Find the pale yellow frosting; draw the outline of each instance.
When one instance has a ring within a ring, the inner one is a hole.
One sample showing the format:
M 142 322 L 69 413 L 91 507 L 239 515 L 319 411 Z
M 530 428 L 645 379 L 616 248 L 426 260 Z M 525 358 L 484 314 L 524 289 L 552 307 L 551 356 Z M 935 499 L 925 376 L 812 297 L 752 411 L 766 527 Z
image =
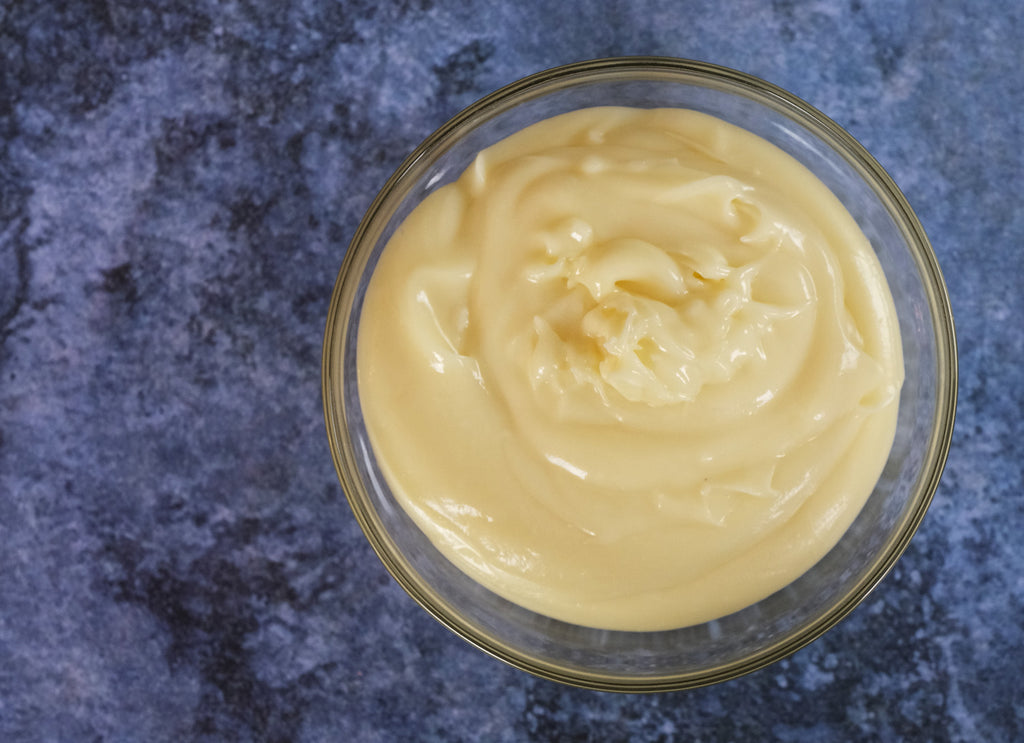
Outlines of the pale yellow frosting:
M 517 604 L 564 621 L 607 629 L 656 630 L 709 621 L 760 600 L 802 575 L 836 543 L 870 494 L 891 449 L 903 372 L 898 323 L 884 275 L 867 239 L 834 195 L 794 158 L 749 132 L 695 111 L 592 108 L 559 116 L 526 128 L 481 153 L 457 182 L 440 188 L 416 208 L 387 245 L 373 274 L 359 323 L 357 356 L 360 400 L 376 458 L 396 498 L 442 553 L 474 579 Z

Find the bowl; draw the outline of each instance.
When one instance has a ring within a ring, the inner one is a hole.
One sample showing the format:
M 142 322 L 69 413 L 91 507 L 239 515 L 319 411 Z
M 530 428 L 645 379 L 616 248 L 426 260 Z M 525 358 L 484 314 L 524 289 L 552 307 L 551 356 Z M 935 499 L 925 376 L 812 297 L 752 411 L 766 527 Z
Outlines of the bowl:
M 423 608 L 458 635 L 492 656 L 540 677 L 598 690 L 643 692 L 683 689 L 729 680 L 783 658 L 814 640 L 852 611 L 895 564 L 921 522 L 937 487 L 951 441 L 957 389 L 957 362 L 952 315 L 940 269 L 924 231 L 903 195 L 878 163 L 841 127 L 800 99 L 760 79 L 712 64 L 668 58 L 639 57 L 588 61 L 541 72 L 503 88 L 468 107 L 427 138 L 405 160 L 376 197 L 354 235 L 338 275 L 326 323 L 322 368 L 323 398 L 329 444 L 341 484 L 363 532 L 389 572 Z M 782 589 L 744 609 L 709 622 L 675 629 L 641 632 L 597 629 L 556 620 L 515 605 L 481 586 L 443 557 L 397 502 L 379 468 L 360 407 L 356 351 L 363 300 L 377 260 L 396 228 L 427 195 L 458 177 L 482 149 L 535 122 L 572 110 L 601 105 L 690 108 L 715 116 L 761 136 L 799 160 L 834 192 L 870 240 L 892 289 L 902 339 L 905 375 L 894 442 L 880 479 L 855 520 L 835 546 L 806 573 Z

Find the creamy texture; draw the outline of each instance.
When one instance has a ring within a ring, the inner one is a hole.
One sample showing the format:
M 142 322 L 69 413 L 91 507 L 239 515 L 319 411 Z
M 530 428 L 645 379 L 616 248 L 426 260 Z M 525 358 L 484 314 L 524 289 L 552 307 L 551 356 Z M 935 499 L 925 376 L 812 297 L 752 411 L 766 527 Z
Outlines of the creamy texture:
M 360 400 L 376 458 L 396 498 L 442 553 L 477 581 L 519 605 L 565 621 L 608 629 L 657 630 L 708 621 L 754 603 L 799 577 L 837 542 L 873 489 L 892 446 L 903 369 L 898 325 L 888 287 L 870 244 L 834 195 L 799 163 L 759 137 L 702 113 L 672 109 L 593 108 L 558 116 L 522 130 L 481 153 L 458 181 L 431 194 L 393 235 L 373 273 L 360 320 L 357 351 Z

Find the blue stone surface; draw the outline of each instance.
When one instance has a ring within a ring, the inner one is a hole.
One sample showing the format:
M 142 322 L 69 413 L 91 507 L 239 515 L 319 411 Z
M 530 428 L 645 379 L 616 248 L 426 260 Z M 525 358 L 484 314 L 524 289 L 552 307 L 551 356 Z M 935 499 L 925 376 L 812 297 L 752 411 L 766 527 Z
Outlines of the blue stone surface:
M 1010 741 L 1024 739 L 1024 383 L 1024 160 L 1023 6 L 1017 3 L 854 0 L 540 2 L 312 0 L 41 0 L 0 3 L 0 741 L 506 741 L 875 740 Z M 320 396 L 320 345 L 331 289 L 348 241 L 378 187 L 419 141 L 461 108 L 495 88 L 540 69 L 588 58 L 629 54 L 671 55 L 713 62 L 760 76 L 806 99 L 850 130 L 887 168 L 919 214 L 945 272 L 957 321 L 961 368 L 958 422 L 946 472 L 924 524 L 893 573 L 840 625 L 787 660 L 732 682 L 690 692 L 634 696 L 582 691 L 535 678 L 486 656 L 435 623 L 387 574 L 355 523 L 335 475 L 324 432 Z

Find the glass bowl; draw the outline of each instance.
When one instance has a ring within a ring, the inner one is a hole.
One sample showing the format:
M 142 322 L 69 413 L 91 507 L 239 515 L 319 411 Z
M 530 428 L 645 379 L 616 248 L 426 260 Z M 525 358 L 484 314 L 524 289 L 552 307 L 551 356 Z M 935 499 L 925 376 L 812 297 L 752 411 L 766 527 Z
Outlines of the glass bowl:
M 644 57 L 588 61 L 545 71 L 511 84 L 473 104 L 427 138 L 384 185 L 359 226 L 340 268 L 327 319 L 321 367 L 327 435 L 339 478 L 361 528 L 390 573 L 419 604 L 450 629 L 489 654 L 538 676 L 593 689 L 640 692 L 674 690 L 720 682 L 755 670 L 801 649 L 847 615 L 891 569 L 920 524 L 938 483 L 951 440 L 957 388 L 957 364 L 952 314 L 940 269 L 922 227 L 901 192 L 875 160 L 841 127 L 798 98 L 757 78 L 713 65 L 676 59 Z M 533 123 L 567 111 L 598 105 L 692 108 L 729 121 L 774 143 L 808 167 L 838 196 L 869 238 L 890 283 L 900 323 L 906 372 L 894 444 L 880 479 L 859 515 L 837 545 L 800 579 L 748 608 L 704 624 L 666 631 L 632 632 L 593 629 L 558 621 L 517 606 L 483 588 L 444 558 L 400 507 L 378 469 L 362 417 L 356 371 L 356 351 L 362 303 L 377 258 L 399 224 L 426 195 L 457 178 L 480 150 Z

